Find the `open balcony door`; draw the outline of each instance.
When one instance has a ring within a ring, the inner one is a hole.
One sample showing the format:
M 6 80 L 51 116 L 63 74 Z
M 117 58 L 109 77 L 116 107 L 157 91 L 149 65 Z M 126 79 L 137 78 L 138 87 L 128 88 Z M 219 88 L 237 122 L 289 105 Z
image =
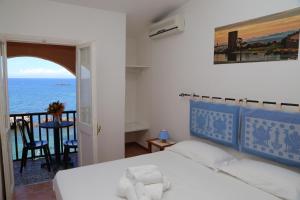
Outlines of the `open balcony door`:
M 93 63 L 93 59 L 92 55 L 93 51 L 93 47 L 92 44 L 85 44 L 77 47 L 77 66 L 76 70 L 77 86 L 77 110 L 78 115 L 77 128 L 79 143 L 79 162 L 80 166 L 83 166 L 91 164 L 97 163 L 97 136 L 100 131 L 100 127 L 97 123 L 97 112 L 96 89 L 95 72 L 96 74 L 95 66 Z
M 13 165 L 12 160 L 11 148 L 10 135 L 9 109 L 8 95 L 7 86 L 7 68 L 6 47 L 6 43 L 1 41 L 0 42 L 0 126 L 1 148 L 1 163 L 0 167 L 1 173 L 1 184 L 5 186 L 5 191 L 1 191 L 1 193 L 5 193 L 5 198 L 9 200 L 12 199 L 12 196 L 14 188 Z M 1 186 L 0 190 L 2 190 Z

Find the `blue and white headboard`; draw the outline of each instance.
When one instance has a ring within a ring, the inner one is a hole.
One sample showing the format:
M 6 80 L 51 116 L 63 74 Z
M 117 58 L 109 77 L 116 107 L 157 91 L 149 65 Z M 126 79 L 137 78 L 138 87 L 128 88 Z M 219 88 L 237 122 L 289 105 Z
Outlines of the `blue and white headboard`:
M 240 107 L 238 106 L 210 103 L 211 102 L 196 101 L 190 100 L 190 129 L 191 135 L 201 137 L 238 149 L 239 116 Z
M 244 152 L 268 159 L 294 167 L 300 167 L 300 112 L 291 112 L 277 111 L 266 109 L 259 109 L 249 108 L 239 105 L 229 105 L 221 103 L 218 103 L 190 100 L 190 131 L 191 135 L 207 139 L 236 149 L 240 151 Z
M 241 108 L 241 150 L 244 152 L 250 153 L 255 155 L 293 166 L 300 167 L 300 113 L 295 113 L 279 111 L 273 111 L 262 109 L 257 109 Z

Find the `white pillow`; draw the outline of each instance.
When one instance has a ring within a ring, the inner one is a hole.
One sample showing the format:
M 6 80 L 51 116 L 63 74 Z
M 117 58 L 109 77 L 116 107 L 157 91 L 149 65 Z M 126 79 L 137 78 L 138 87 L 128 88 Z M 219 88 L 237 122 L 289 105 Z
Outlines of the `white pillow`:
M 286 169 L 269 164 L 252 160 L 245 159 L 237 161 L 231 162 L 230 165 L 221 167 L 221 170 L 247 183 L 264 191 L 279 197 L 289 200 L 300 200 L 300 174 Z
M 221 165 L 225 165 L 229 163 L 231 161 L 235 159 L 232 155 L 226 152 L 221 149 L 205 143 L 199 141 L 195 141 L 189 140 L 190 141 L 186 141 L 180 142 L 168 148 L 167 149 L 167 150 L 175 152 L 183 156 L 193 160 L 213 169 L 218 170 Z

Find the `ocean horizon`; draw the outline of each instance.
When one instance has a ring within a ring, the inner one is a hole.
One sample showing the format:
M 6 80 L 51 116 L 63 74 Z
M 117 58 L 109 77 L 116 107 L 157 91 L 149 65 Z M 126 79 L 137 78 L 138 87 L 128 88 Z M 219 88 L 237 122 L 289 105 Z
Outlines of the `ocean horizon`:
M 65 110 L 76 110 L 76 79 L 66 78 L 58 78 L 60 79 L 52 78 L 8 78 L 8 85 L 9 103 L 10 113 L 13 114 L 25 113 L 42 112 L 46 112 L 47 107 L 50 103 L 55 101 L 59 101 L 65 104 Z

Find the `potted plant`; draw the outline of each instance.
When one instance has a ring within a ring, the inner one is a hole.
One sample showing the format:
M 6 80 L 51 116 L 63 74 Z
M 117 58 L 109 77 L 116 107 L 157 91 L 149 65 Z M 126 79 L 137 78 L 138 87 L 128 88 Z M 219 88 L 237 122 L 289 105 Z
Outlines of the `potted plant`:
M 50 103 L 47 110 L 48 113 L 53 115 L 53 122 L 56 123 L 60 124 L 61 122 L 61 116 L 64 111 L 65 107 L 64 103 L 62 103 L 59 101 L 51 103 Z

